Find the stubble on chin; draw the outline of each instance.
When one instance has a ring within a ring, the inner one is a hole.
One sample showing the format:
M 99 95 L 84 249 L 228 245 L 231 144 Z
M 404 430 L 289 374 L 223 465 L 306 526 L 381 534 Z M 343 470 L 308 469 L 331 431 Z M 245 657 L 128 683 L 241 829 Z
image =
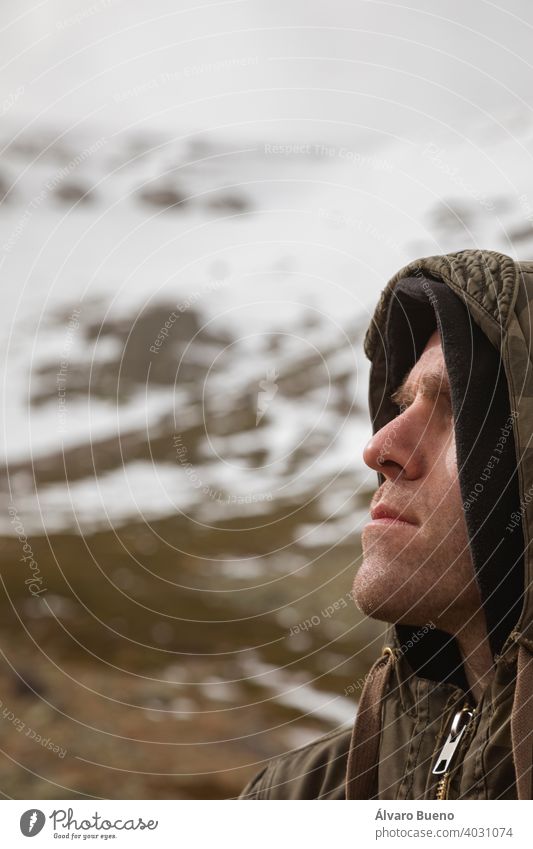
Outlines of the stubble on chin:
M 383 541 L 379 543 L 374 536 L 365 542 L 363 531 L 362 543 L 363 549 L 362 563 L 354 578 L 352 592 L 355 603 L 359 610 L 366 615 L 384 622 L 398 622 L 419 618 L 421 611 L 417 611 L 421 587 L 417 578 L 417 565 L 421 561 L 406 546 L 400 554 L 398 550 L 392 551 L 389 545 Z
M 357 607 L 365 615 L 381 619 L 383 610 L 383 603 L 385 599 L 384 587 L 390 582 L 390 577 L 387 573 L 387 561 L 383 557 L 378 555 L 374 547 L 372 553 L 365 552 L 364 533 L 363 536 L 363 555 L 361 564 L 355 575 L 352 588 L 352 594 Z

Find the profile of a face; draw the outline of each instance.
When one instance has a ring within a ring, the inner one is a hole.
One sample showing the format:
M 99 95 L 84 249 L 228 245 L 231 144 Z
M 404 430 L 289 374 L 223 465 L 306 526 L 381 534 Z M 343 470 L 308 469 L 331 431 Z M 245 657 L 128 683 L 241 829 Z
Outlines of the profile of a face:
M 449 380 L 439 334 L 436 330 L 428 341 L 423 352 L 393 397 L 400 413 L 371 438 L 364 450 L 364 461 L 371 469 L 381 472 L 385 479 L 372 498 L 371 507 L 372 520 L 364 527 L 362 535 L 363 559 L 354 581 L 353 592 L 357 604 L 366 614 L 384 621 L 418 626 L 432 622 L 440 629 L 453 634 L 479 612 L 481 603 L 474 572 L 460 490 Z

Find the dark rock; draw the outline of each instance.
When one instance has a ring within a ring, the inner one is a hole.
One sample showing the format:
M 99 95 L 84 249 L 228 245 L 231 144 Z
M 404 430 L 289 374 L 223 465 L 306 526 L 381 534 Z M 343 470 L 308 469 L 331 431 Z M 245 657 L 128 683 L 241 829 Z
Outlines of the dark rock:
M 153 186 L 145 188 L 138 192 L 138 198 L 144 203 L 157 207 L 181 211 L 187 204 L 187 196 L 182 193 L 175 188 L 162 186 L 158 187 Z

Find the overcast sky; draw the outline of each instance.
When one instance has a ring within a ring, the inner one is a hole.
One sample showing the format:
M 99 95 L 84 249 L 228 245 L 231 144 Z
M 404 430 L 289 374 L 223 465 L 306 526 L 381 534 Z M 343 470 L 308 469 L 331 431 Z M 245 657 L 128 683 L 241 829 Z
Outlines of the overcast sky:
M 506 2 L 506 10 L 484 0 L 410 0 L 409 7 L 400 2 L 362 2 L 358 0 L 234 0 L 218 3 L 172 0 L 48 0 L 21 12 L 19 0 L 4 0 L 0 13 L 0 52 L 5 66 L 2 72 L 2 113 L 9 126 L 32 119 L 51 126 L 115 127 L 123 130 L 131 125 L 174 132 L 225 128 L 229 136 L 330 139 L 357 138 L 374 146 L 391 135 L 436 135 L 461 132 L 465 125 L 491 124 L 494 118 L 505 123 L 530 110 L 533 96 L 531 57 L 533 6 L 525 0 Z

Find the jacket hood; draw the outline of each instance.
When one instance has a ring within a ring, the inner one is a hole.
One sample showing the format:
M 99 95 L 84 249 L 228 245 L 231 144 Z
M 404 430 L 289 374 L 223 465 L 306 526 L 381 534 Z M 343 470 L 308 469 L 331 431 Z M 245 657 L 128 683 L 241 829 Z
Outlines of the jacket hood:
M 365 338 L 365 353 L 371 361 L 369 404 L 374 433 L 398 414 L 398 408 L 389 398 L 420 355 L 430 335 L 438 327 L 451 386 L 460 485 L 474 566 L 483 602 L 493 654 L 498 655 L 511 638 L 533 649 L 533 565 L 529 544 L 533 531 L 533 396 L 531 302 L 533 298 L 533 263 L 515 262 L 509 257 L 492 251 L 470 250 L 420 259 L 404 267 L 389 281 L 381 296 Z M 449 682 L 468 690 L 456 641 L 437 629 L 425 629 L 423 636 L 411 640 L 413 628 L 395 625 L 388 637 L 393 643 L 411 647 L 405 652 L 413 671 L 427 678 Z M 385 479 L 378 473 L 379 484 Z

